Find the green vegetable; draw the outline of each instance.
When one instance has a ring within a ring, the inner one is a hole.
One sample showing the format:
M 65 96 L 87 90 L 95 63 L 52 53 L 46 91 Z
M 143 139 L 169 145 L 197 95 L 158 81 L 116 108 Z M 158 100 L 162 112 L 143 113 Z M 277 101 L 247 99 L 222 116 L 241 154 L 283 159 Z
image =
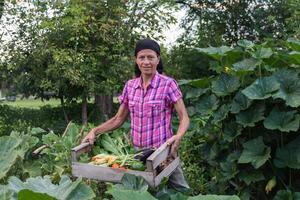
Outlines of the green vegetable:
M 115 155 L 123 155 L 123 153 L 122 148 L 117 145 L 111 137 L 107 134 L 106 134 L 101 137 L 101 144 L 105 150 L 114 154 Z
M 144 171 L 145 169 L 145 167 L 143 163 L 139 161 L 135 161 L 131 163 L 130 164 L 130 168 L 134 170 Z

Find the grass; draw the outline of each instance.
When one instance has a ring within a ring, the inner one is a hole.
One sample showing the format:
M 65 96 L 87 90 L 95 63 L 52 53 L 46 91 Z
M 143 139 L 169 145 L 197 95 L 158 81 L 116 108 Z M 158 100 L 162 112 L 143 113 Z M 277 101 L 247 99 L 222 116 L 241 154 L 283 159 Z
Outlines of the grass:
M 48 100 L 41 101 L 43 100 L 30 98 L 28 99 L 17 99 L 17 100 L 13 102 L 7 101 L 1 102 L 4 104 L 10 105 L 11 106 L 23 108 L 27 108 L 38 109 L 43 106 L 48 105 L 52 107 L 55 107 L 60 105 L 60 100 L 58 99 L 51 99 L 47 101 Z
M 17 100 L 13 102 L 11 101 L 0 101 L 0 104 L 4 104 L 9 105 L 14 107 L 27 108 L 38 109 L 43 106 L 48 105 L 52 107 L 55 107 L 60 106 L 60 100 L 58 99 L 53 99 L 53 98 L 49 100 L 45 100 L 43 101 L 39 99 L 30 98 L 26 99 L 23 99 L 17 98 Z M 113 97 L 113 101 L 114 103 L 118 103 L 118 101 L 117 97 Z M 90 103 L 91 103 L 95 100 L 93 98 L 88 101 Z M 79 100 L 78 102 L 80 102 Z

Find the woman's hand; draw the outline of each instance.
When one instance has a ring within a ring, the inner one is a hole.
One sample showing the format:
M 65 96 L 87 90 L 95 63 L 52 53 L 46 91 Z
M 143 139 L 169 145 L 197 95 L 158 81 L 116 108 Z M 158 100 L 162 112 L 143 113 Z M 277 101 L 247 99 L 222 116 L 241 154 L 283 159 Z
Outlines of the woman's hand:
M 82 143 L 88 142 L 89 143 L 92 145 L 93 145 L 96 139 L 96 135 L 94 130 L 92 129 L 84 138 L 81 142 Z
M 167 140 L 167 144 L 170 145 L 171 145 L 171 150 L 170 154 L 174 159 L 177 155 L 177 153 L 180 143 L 182 137 L 178 135 L 175 135 L 173 136 Z

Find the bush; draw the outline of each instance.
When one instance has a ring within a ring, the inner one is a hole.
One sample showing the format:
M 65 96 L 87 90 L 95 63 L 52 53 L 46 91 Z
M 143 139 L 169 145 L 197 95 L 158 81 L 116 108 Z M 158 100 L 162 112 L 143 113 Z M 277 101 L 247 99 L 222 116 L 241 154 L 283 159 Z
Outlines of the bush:
M 181 147 L 182 156 L 187 174 L 196 192 L 226 194 L 239 194 L 242 199 L 269 199 L 300 195 L 293 192 L 300 190 L 299 178 L 300 158 L 299 160 L 300 148 L 299 123 L 300 89 L 299 69 L 300 61 L 300 42 L 293 39 L 286 41 L 270 41 L 259 45 L 246 40 L 239 41 L 237 46 L 233 48 L 224 46 L 199 49 L 200 52 L 211 56 L 210 68 L 220 75 L 194 80 L 180 81 L 185 90 L 185 97 L 189 105 L 188 109 L 194 123 Z M 195 173 L 195 166 L 199 166 L 199 171 Z
M 19 108 L 11 106 L 5 105 L 0 105 L 0 136 L 5 135 L 9 135 L 12 131 L 16 131 L 21 132 L 28 129 L 26 127 L 40 127 L 46 130 L 52 130 L 55 132 L 62 133 L 68 123 L 64 120 L 63 110 L 61 106 L 55 107 L 48 106 L 44 106 L 39 109 L 23 108 Z M 74 103 L 69 105 L 65 108 L 68 115 L 69 119 L 79 124 L 81 123 L 81 104 Z M 92 123 L 99 123 L 96 119 L 96 113 L 93 104 L 88 104 L 89 122 Z

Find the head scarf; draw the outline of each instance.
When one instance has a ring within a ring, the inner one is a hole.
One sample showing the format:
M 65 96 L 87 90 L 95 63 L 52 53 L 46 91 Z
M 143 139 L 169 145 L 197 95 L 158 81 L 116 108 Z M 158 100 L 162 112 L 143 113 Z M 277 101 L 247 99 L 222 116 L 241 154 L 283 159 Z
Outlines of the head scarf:
M 144 49 L 150 49 L 156 52 L 159 57 L 160 55 L 160 48 L 159 44 L 155 41 L 151 39 L 141 39 L 143 40 L 139 40 L 136 44 L 135 51 L 135 56 L 137 56 L 138 52 Z M 157 67 L 157 71 L 161 74 L 163 71 L 163 66 L 161 58 L 160 59 L 159 63 Z M 135 64 L 135 73 L 136 77 L 139 77 L 141 75 L 141 71 L 140 71 L 138 66 L 139 65 Z

